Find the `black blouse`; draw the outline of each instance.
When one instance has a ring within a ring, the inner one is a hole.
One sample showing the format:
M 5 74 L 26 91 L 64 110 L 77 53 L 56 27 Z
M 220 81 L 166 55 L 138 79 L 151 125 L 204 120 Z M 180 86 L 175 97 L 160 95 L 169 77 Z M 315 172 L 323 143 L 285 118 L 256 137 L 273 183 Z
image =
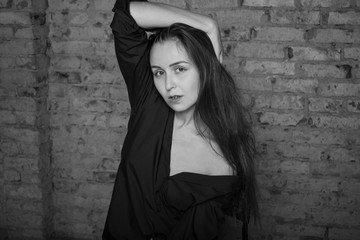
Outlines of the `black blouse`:
M 157 91 L 153 83 L 153 78 L 149 63 L 149 45 L 146 32 L 137 25 L 129 12 L 129 0 L 122 1 L 118 0 L 113 10 L 115 13 L 111 26 L 114 36 L 116 54 L 121 71 L 126 83 L 131 107 L 131 114 L 128 126 L 128 132 L 125 139 L 121 155 L 122 159 L 117 175 L 103 234 L 103 239 L 127 239 L 131 240 L 150 239 L 188 240 L 235 239 L 236 231 L 231 227 L 222 207 L 229 204 L 231 194 L 237 181 L 237 176 L 211 176 L 193 173 L 185 172 L 170 176 L 170 154 L 172 139 L 174 112 L 167 105 Z

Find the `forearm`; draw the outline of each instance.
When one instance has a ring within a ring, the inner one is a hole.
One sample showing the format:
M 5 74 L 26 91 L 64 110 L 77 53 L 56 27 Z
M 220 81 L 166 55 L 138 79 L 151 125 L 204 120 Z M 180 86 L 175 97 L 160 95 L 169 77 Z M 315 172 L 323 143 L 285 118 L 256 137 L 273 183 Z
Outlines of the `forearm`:
M 221 42 L 219 29 L 216 21 L 211 18 L 207 16 L 191 12 L 183 9 L 160 3 L 140 2 L 130 2 L 130 13 L 140 27 L 146 29 L 167 27 L 174 23 L 183 23 L 198 29 L 202 30 L 207 33 L 211 40 L 216 54 L 220 62 L 222 62 L 222 46 Z
M 138 2 L 130 2 L 130 12 L 132 16 L 140 27 L 146 29 L 167 27 L 176 22 L 183 23 L 202 30 L 209 34 L 217 29 L 217 25 L 215 21 L 210 17 L 194 13 L 183 9 L 160 3 L 142 2 Z

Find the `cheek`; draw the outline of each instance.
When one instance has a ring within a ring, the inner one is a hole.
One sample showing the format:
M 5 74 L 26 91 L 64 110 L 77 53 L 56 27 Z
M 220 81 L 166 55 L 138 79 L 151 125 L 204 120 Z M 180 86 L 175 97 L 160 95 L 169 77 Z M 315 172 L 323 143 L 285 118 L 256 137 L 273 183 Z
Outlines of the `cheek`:
M 163 94 L 162 91 L 163 93 L 163 88 L 164 88 L 162 83 L 161 85 L 161 81 L 155 81 L 154 79 L 154 83 L 155 87 L 160 94 L 162 95 Z

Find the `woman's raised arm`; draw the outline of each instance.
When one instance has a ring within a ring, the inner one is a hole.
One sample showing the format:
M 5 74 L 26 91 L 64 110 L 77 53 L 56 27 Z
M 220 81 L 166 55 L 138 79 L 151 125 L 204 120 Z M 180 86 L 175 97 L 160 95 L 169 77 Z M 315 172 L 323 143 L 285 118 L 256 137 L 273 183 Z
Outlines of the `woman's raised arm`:
M 165 4 L 160 3 L 142 2 L 135 2 L 130 2 L 130 12 L 132 16 L 140 27 L 146 29 L 156 28 L 167 27 L 174 23 L 183 23 L 198 29 L 202 30 L 207 33 L 211 40 L 216 54 L 219 60 L 222 61 L 222 46 L 221 42 L 219 29 L 216 21 L 213 19 L 207 16 L 195 13 L 176 7 Z

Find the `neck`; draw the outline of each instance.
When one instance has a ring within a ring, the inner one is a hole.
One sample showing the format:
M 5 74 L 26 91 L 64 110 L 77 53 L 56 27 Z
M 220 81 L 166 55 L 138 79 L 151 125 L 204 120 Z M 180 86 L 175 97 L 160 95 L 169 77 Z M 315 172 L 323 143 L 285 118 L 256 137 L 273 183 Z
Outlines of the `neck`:
M 187 127 L 191 126 L 194 126 L 194 118 L 193 113 L 185 112 L 175 112 L 175 124 L 177 128 Z

